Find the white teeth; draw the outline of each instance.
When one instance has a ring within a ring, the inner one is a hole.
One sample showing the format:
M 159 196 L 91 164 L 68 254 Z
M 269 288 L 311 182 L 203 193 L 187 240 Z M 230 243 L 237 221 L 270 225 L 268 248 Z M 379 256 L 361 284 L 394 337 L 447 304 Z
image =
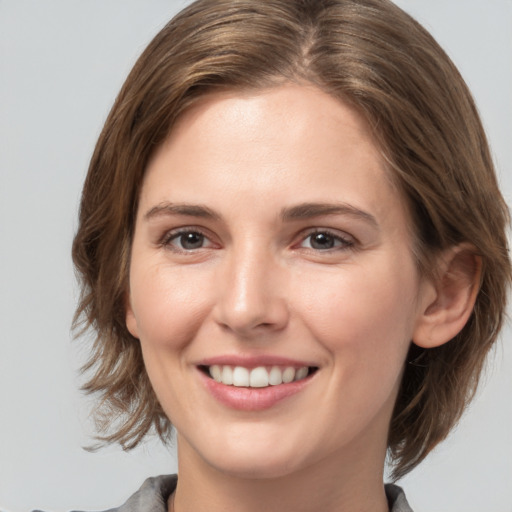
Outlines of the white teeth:
M 306 367 L 302 367 L 296 370 L 294 381 L 295 380 L 300 380 L 304 378 L 308 375 L 308 368 Z
M 282 375 L 283 383 L 289 383 L 293 381 L 295 377 L 295 369 L 292 367 L 286 367 Z
M 282 372 L 280 368 L 275 366 L 273 367 L 272 367 L 269 373 L 269 384 L 272 385 L 277 385 L 282 384 Z
M 210 367 L 210 374 L 212 378 L 218 382 L 222 382 L 222 375 L 221 377 L 222 372 L 221 367 L 217 365 L 214 365 Z
M 233 369 L 229 366 L 224 366 L 222 370 L 221 381 L 223 383 L 227 385 L 232 385 L 233 383 Z
M 269 369 L 263 366 L 254 368 L 251 370 L 244 367 L 238 366 L 233 367 L 228 365 L 213 365 L 209 367 L 209 374 L 217 382 L 227 385 L 232 385 L 236 387 L 245 387 L 260 388 L 288 383 L 306 378 L 309 374 L 309 370 L 306 366 L 298 368 L 290 367 L 282 367 L 274 366 Z
M 258 367 L 251 370 L 250 375 L 250 387 L 267 387 L 269 384 L 269 375 L 267 371 L 264 367 Z
M 238 366 L 233 369 L 233 385 L 237 387 L 249 387 L 249 370 L 246 368 Z

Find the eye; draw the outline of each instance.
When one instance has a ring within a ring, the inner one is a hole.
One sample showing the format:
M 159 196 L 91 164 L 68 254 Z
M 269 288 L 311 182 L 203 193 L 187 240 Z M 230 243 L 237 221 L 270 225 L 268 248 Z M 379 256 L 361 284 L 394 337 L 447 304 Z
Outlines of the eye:
M 321 231 L 316 231 L 306 236 L 300 246 L 306 248 L 317 250 L 327 250 L 347 248 L 353 246 L 353 242 L 350 240 L 339 235 L 325 230 Z
M 182 230 L 178 231 L 173 231 L 166 236 L 162 242 L 163 245 L 179 251 L 192 251 L 204 248 L 210 247 L 214 244 L 202 233 L 194 230 Z

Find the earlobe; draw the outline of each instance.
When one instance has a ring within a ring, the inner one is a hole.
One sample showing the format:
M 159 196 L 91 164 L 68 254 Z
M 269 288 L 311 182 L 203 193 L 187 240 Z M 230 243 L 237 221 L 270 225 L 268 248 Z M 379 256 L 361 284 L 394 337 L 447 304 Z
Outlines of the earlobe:
M 125 312 L 126 310 L 125 318 L 126 326 L 131 335 L 138 339 L 139 339 L 137 322 L 135 317 L 131 303 L 130 297 L 128 291 L 125 295 Z
M 422 306 L 423 310 L 417 320 L 412 341 L 417 345 L 424 348 L 433 348 L 448 342 L 461 331 L 471 315 L 480 286 L 482 263 L 481 257 L 477 255 L 475 248 L 468 244 L 461 244 L 446 251 L 439 257 L 435 282 L 429 283 L 430 290 L 435 292 L 429 296 Z

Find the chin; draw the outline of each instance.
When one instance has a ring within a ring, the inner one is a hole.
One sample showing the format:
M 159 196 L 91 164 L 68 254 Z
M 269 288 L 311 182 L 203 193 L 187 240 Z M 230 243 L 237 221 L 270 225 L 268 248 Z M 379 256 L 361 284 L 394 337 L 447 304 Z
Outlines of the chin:
M 231 429 L 229 439 L 222 435 L 209 437 L 210 442 L 204 443 L 205 438 L 192 446 L 178 436 L 178 460 L 186 460 L 191 454 L 195 459 L 198 455 L 200 460 L 216 472 L 235 478 L 246 479 L 274 479 L 284 477 L 300 470 L 309 464 L 299 454 L 297 447 L 303 444 L 297 441 L 291 442 L 290 435 L 287 441 L 277 441 L 275 436 L 262 437 L 253 431 L 251 435 L 244 435 L 240 432 L 236 433 Z M 265 428 L 261 427 L 261 431 L 265 431 Z
M 283 458 L 269 457 L 265 458 L 259 457 L 258 459 L 254 458 L 250 459 L 238 457 L 234 457 L 228 459 L 216 460 L 214 467 L 219 471 L 234 478 L 249 479 L 273 479 L 285 477 L 300 470 L 300 466 L 290 461 L 290 457 Z

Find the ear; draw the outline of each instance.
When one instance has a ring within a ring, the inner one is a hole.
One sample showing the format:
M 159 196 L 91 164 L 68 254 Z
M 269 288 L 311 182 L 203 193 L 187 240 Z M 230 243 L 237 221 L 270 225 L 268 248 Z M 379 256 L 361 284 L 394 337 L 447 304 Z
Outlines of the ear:
M 474 247 L 468 244 L 462 244 L 444 251 L 439 257 L 434 280 L 428 282 L 424 290 L 420 312 L 415 327 L 412 341 L 417 345 L 424 348 L 433 348 L 448 342 L 462 330 L 471 315 L 480 286 L 482 263 L 481 257 L 477 255 Z
M 137 322 L 132 306 L 129 292 L 126 292 L 124 301 L 125 305 L 125 320 L 126 326 L 131 335 L 138 339 L 139 339 L 138 328 Z

